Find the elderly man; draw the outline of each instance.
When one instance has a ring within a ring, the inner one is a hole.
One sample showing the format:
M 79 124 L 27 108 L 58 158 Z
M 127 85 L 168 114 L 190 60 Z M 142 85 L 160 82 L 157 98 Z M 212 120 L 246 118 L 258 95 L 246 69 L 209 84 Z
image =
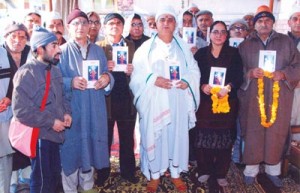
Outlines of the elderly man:
M 113 86 L 114 80 L 112 76 L 108 71 L 107 64 L 107 60 L 103 51 L 101 48 L 88 40 L 89 23 L 87 15 L 79 9 L 75 9 L 67 16 L 67 28 L 70 34 L 70 38 L 67 43 L 61 46 L 62 51 L 61 58 L 59 65 L 63 76 L 64 90 L 66 94 L 71 102 L 73 121 L 72 126 L 65 133 L 65 141 L 61 147 L 62 178 L 63 188 L 65 192 L 78 192 L 78 186 L 84 191 L 95 192 L 93 188 L 94 182 L 94 168 L 97 169 L 108 167 L 109 163 L 107 129 L 107 116 L 105 100 L 105 96 L 109 94 Z M 91 75 L 94 80 L 91 80 Z
M 31 160 L 32 166 L 32 170 L 30 184 L 30 192 L 35 193 L 41 192 L 46 193 L 54 193 L 59 182 L 61 170 L 60 156 L 59 154 L 60 150 L 59 146 L 64 140 L 64 130 L 70 126 L 72 121 L 71 115 L 71 109 L 69 103 L 63 95 L 63 89 L 61 71 L 55 66 L 59 61 L 59 57 L 61 52 L 55 34 L 45 29 L 38 26 L 33 31 L 30 42 L 31 48 L 34 58 L 28 62 L 18 70 L 14 78 L 14 88 L 13 93 L 12 106 L 14 117 L 22 123 L 31 127 L 39 128 L 39 140 L 36 149 L 36 157 Z M 43 108 L 45 110 L 39 110 Z
M 198 28 L 197 36 L 201 38 L 206 41 L 210 41 L 206 39 L 208 38 L 207 37 L 208 29 L 210 27 L 214 20 L 213 21 L 213 16 L 212 12 L 211 12 L 207 10 L 204 10 L 197 12 L 195 15 L 196 20 Z
M 275 20 L 274 16 L 268 7 L 264 5 L 259 7 L 253 21 L 255 26 L 256 32 L 251 34 L 249 38 L 244 41 L 240 44 L 239 49 L 243 61 L 245 74 L 243 83 L 239 95 L 241 103 L 240 112 L 240 116 L 242 132 L 241 135 L 245 142 L 244 146 L 243 161 L 246 165 L 244 172 L 245 178 L 245 183 L 249 185 L 255 183 L 255 178 L 259 171 L 259 163 L 265 163 L 265 169 L 268 178 L 272 181 L 275 186 L 279 187 L 283 186 L 280 177 L 281 159 L 285 151 L 285 144 L 289 136 L 289 132 L 293 95 L 293 91 L 299 80 L 300 68 L 300 55 L 290 38 L 273 30 Z M 259 58 L 264 56 L 265 51 L 275 51 L 276 57 L 276 61 L 273 72 L 262 68 L 259 64 Z
M 26 27 L 22 24 L 12 21 L 5 27 L 4 32 L 5 43 L 1 46 L 0 51 L 0 56 L 1 60 L 0 69 L 0 142 L 1 146 L 0 151 L 0 192 L 9 192 L 10 181 L 12 173 L 13 155 L 14 151 L 11 146 L 8 139 L 8 131 L 9 125 L 12 115 L 11 102 L 12 98 L 13 86 L 13 78 L 15 74 L 19 67 L 25 64 L 30 48 L 26 43 L 29 39 L 29 35 Z M 26 157 L 21 154 L 22 153 L 18 153 L 13 156 L 19 155 L 20 159 L 24 160 L 24 165 L 17 164 L 19 168 L 23 168 L 30 165 L 30 160 Z
M 147 187 L 147 192 L 156 192 L 159 182 L 160 175 L 164 173 L 169 167 L 172 181 L 179 192 L 185 192 L 187 188 L 185 184 L 180 178 L 180 172 L 188 170 L 189 137 L 188 132 L 195 124 L 195 112 L 198 107 L 200 98 L 199 93 L 200 72 L 198 67 L 188 46 L 179 38 L 173 35 L 176 28 L 176 14 L 172 7 L 167 6 L 158 9 L 156 16 L 158 35 L 145 42 L 136 52 L 133 60 L 134 70 L 131 76 L 130 86 L 134 95 L 134 103 L 138 110 L 140 119 L 141 141 L 141 169 L 143 173 L 149 181 Z M 172 81 L 170 75 L 175 66 L 180 72 L 180 80 Z
M 243 39 L 247 37 L 248 33 L 248 31 L 249 27 L 246 21 L 242 19 L 235 19 L 237 20 L 233 20 L 230 24 L 229 27 L 230 37 L 233 38 L 243 38 Z
M 111 148 L 113 137 L 113 130 L 115 123 L 117 123 L 120 146 L 120 169 L 121 177 L 132 183 L 137 183 L 139 179 L 135 177 L 135 169 L 136 171 L 134 152 L 134 131 L 137 111 L 134 107 L 132 94 L 129 88 L 129 79 L 133 69 L 132 66 L 132 60 L 135 49 L 134 43 L 130 40 L 125 39 L 122 35 L 125 21 L 121 15 L 117 13 L 110 13 L 104 18 L 105 40 L 96 43 L 104 49 L 108 62 L 108 68 L 112 73 L 115 79 L 115 86 L 111 93 L 107 98 L 108 120 L 108 137 L 109 154 Z M 113 60 L 113 52 L 112 54 L 113 47 L 124 47 L 128 46 L 128 63 L 125 71 L 113 71 L 118 62 Z M 110 172 L 110 168 L 99 170 L 97 184 L 100 185 L 106 180 Z
M 64 37 L 63 38 L 64 32 L 64 25 L 63 20 L 61 16 L 58 12 L 50 12 L 50 13 L 47 18 L 46 24 L 46 28 L 54 33 L 55 33 L 56 36 L 58 40 L 59 45 L 62 45 L 67 42 L 66 41 Z
M 94 43 L 98 41 L 102 40 L 105 38 L 102 36 L 100 36 L 99 32 L 101 28 L 101 22 L 99 14 L 95 13 L 97 12 L 91 11 L 93 12 L 88 12 L 87 14 L 89 21 L 90 26 L 89 30 L 88 35 L 89 40 Z

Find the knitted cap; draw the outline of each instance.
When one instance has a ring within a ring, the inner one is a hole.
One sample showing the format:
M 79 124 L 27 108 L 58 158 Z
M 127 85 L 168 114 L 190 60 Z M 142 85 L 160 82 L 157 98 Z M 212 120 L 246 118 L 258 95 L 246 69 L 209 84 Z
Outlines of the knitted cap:
M 211 11 L 207 10 L 202 10 L 198 11 L 195 15 L 196 20 L 200 15 L 211 15 L 209 16 L 213 17 L 213 13 Z
M 231 22 L 229 26 L 229 30 L 233 25 L 238 23 L 243 25 L 246 26 L 247 30 L 249 28 L 248 23 L 243 19 L 238 19 L 231 21 Z
M 82 17 L 86 19 L 88 22 L 88 18 L 86 14 L 87 13 L 85 13 L 79 9 L 78 8 L 74 8 L 76 9 L 73 9 L 71 13 L 68 15 L 67 20 L 67 24 L 70 24 L 72 20 L 76 19 L 74 18 Z
M 46 29 L 39 26 L 35 26 L 35 29 L 34 27 L 33 32 L 30 40 L 31 50 L 34 51 L 39 47 L 41 46 L 45 46 L 52 42 L 57 41 L 57 38 L 55 34 L 51 32 Z
M 25 33 L 28 41 L 30 37 L 29 35 L 26 27 L 22 23 L 18 23 L 14 21 L 13 21 L 11 22 L 5 27 L 4 32 L 4 37 L 6 37 L 11 33 L 15 31 L 21 30 L 25 32 Z
M 115 18 L 119 19 L 123 24 L 124 26 L 125 20 L 124 19 L 120 14 L 116 13 L 110 13 L 106 15 L 104 19 L 104 24 L 107 24 L 107 22 Z
M 257 11 L 253 19 L 253 23 L 255 24 L 257 20 L 263 17 L 268 17 L 272 19 L 273 21 L 274 22 L 275 22 L 275 18 L 271 11 L 269 7 L 265 5 L 263 5 L 259 7 L 258 6 Z

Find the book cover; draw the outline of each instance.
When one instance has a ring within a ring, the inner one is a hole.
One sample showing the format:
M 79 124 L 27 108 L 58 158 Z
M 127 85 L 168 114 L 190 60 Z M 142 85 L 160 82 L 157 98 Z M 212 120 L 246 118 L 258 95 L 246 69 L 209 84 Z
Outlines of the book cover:
M 260 50 L 259 57 L 259 68 L 261 68 L 265 71 L 271 72 L 271 73 L 275 71 L 276 61 L 276 51 L 272 50 Z
M 182 38 L 186 43 L 192 47 L 194 47 L 196 45 L 197 29 L 196 27 L 183 27 Z
M 82 75 L 87 81 L 87 88 L 94 88 L 94 85 L 98 79 L 100 75 L 100 64 L 99 60 L 84 60 L 83 63 L 82 67 L 83 71 Z
M 114 46 L 113 49 L 113 59 L 115 63 L 115 69 L 114 67 L 113 71 L 118 71 L 125 72 L 127 67 L 128 61 L 128 47 L 126 46 Z
M 214 87 L 215 86 L 224 87 L 225 85 L 226 70 L 227 70 L 226 68 L 218 67 L 211 67 L 210 75 L 209 80 L 209 85 Z

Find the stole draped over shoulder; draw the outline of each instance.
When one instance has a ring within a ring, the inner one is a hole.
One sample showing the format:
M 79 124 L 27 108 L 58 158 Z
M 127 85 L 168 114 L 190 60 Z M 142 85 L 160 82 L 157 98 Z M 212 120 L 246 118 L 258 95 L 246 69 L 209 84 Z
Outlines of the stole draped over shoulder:
M 180 38 L 174 37 L 171 43 L 166 44 L 156 36 L 145 42 L 136 52 L 133 61 L 134 70 L 131 76 L 130 86 L 134 95 L 134 103 L 138 111 L 140 118 L 141 144 L 141 169 L 145 176 L 150 179 L 149 169 L 153 172 L 163 172 L 169 167 L 169 160 L 171 160 L 174 166 L 178 167 L 179 172 L 188 170 L 188 130 L 196 125 L 195 113 L 199 105 L 200 98 L 199 93 L 200 71 L 188 47 Z M 166 66 L 164 62 L 167 55 L 170 60 L 179 61 L 180 66 L 181 80 L 186 82 L 189 87 L 185 90 L 174 88 L 168 90 L 155 86 L 155 82 L 158 76 L 166 77 L 165 72 Z

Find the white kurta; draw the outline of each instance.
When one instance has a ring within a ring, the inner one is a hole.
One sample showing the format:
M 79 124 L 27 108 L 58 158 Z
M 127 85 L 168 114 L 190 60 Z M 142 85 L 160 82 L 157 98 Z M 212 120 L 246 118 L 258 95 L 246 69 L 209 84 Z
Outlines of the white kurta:
M 135 53 L 133 60 L 134 71 L 131 76 L 130 88 L 132 89 L 134 96 L 134 102 L 139 114 L 140 120 L 141 142 L 140 153 L 141 151 L 141 170 L 149 181 L 150 173 L 165 172 L 169 166 L 170 160 L 179 173 L 188 170 L 188 161 L 189 143 L 188 130 L 194 126 L 196 120 L 195 113 L 199 105 L 200 97 L 199 93 L 200 73 L 199 69 L 188 46 L 179 38 L 174 38 L 170 44 L 165 43 L 155 36 L 143 44 Z M 154 85 L 155 81 L 158 76 L 167 77 L 165 60 L 178 61 L 180 66 L 181 79 L 189 84 L 189 88 L 184 90 L 175 88 L 169 90 L 158 87 Z

